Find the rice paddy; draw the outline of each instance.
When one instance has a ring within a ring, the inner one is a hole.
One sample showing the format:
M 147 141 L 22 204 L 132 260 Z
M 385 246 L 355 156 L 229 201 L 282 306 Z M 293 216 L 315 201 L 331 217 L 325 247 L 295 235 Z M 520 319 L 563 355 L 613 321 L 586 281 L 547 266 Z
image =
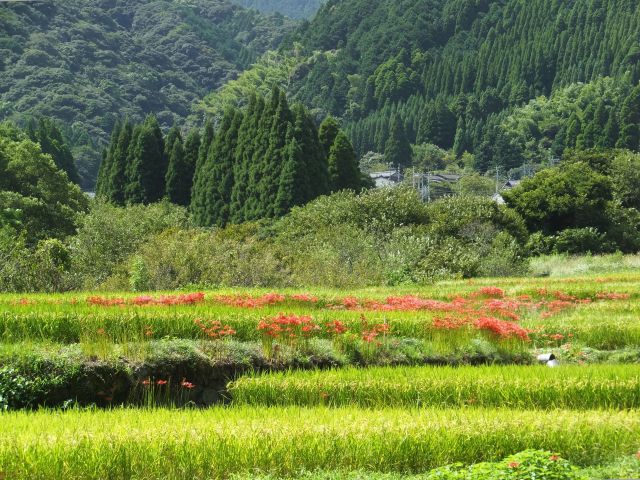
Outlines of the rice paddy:
M 315 291 L 224 290 L 208 292 L 165 292 L 146 295 L 97 293 L 54 295 L 0 295 L 0 409 L 0 478 L 64 479 L 369 478 L 493 478 L 477 472 L 493 472 L 494 478 L 601 478 L 640 474 L 640 275 L 630 271 L 596 276 L 444 282 L 432 286 L 352 291 L 319 290 Z M 151 387 L 167 393 L 171 384 L 187 395 L 178 409 L 149 403 L 139 408 L 125 401 L 95 402 L 108 408 L 82 407 L 72 401 L 79 392 L 68 392 L 69 408 L 12 409 L 10 400 L 24 394 L 25 384 L 34 389 L 45 388 L 27 373 L 11 378 L 28 358 L 48 367 L 56 356 L 64 356 L 74 369 L 74 384 L 89 390 L 86 369 L 102 372 L 106 361 L 117 362 L 139 391 Z M 526 365 L 490 364 L 496 357 L 488 354 L 480 366 L 429 366 L 434 357 L 441 363 L 467 358 L 472 345 L 476 352 L 506 352 Z M 225 378 L 229 386 L 219 395 L 224 402 L 202 409 L 188 397 L 192 391 L 202 395 L 207 375 Z M 519 452 L 531 452 L 548 473 L 562 461 L 568 470 L 560 476 L 520 471 Z M 184 366 L 175 366 L 177 352 L 189 350 L 201 379 L 184 378 Z M 554 352 L 561 364 L 554 369 L 537 363 L 536 354 Z M 237 376 L 223 377 L 220 369 L 232 357 L 241 367 Z M 333 355 L 330 369 L 310 369 L 321 355 Z M 150 376 L 150 365 L 166 376 Z M 254 372 L 255 357 L 263 367 Z M 492 462 L 473 470 L 481 462 Z

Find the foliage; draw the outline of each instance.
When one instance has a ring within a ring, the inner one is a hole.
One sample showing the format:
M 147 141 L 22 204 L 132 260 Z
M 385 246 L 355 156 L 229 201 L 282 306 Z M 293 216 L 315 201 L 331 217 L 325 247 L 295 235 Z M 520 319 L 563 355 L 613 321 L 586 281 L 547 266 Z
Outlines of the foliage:
M 187 225 L 187 217 L 184 209 L 167 203 L 161 203 L 148 206 L 139 205 L 122 209 L 98 201 L 92 205 L 92 210 L 81 218 L 78 233 L 71 241 L 70 248 L 72 259 L 73 272 L 79 287 L 90 288 L 99 285 L 112 274 L 153 235 L 168 228 Z
M 19 223 L 26 235 L 27 242 L 33 244 L 43 238 L 65 238 L 75 232 L 78 215 L 87 209 L 88 201 L 77 185 L 70 182 L 66 174 L 57 168 L 53 162 L 51 156 L 43 154 L 38 144 L 26 139 L 14 140 L 9 137 L 0 136 L 0 190 L 0 211 L 9 212 L 19 212 Z
M 293 23 L 281 16 L 265 16 L 221 1 L 197 0 L 188 2 L 176 0 L 114 2 L 67 0 L 55 2 L 13 5 L 3 5 L 0 20 L 1 78 L 0 83 L 0 118 L 10 118 L 25 124 L 30 117 L 49 116 L 64 124 L 63 133 L 70 141 L 82 180 L 82 188 L 91 189 L 95 181 L 102 149 L 106 144 L 118 116 L 128 116 L 133 121 L 141 121 L 146 114 L 155 113 L 162 127 L 167 128 L 188 116 L 190 105 L 208 92 L 222 85 L 253 63 L 261 54 L 277 45 L 282 37 L 293 27 Z
M 294 19 L 305 18 L 312 17 L 324 1 L 322 0 L 233 0 L 233 2 L 244 7 L 256 9 L 265 13 L 277 12 Z

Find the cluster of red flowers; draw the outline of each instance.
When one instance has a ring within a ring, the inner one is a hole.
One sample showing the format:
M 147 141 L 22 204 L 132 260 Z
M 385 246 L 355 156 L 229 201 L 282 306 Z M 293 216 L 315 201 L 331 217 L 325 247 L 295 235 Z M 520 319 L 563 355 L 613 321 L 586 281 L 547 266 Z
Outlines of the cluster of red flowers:
M 457 310 L 465 304 L 465 299 L 457 298 L 450 302 L 425 299 L 410 295 L 397 297 L 389 297 L 383 302 L 372 300 L 359 300 L 354 297 L 345 297 L 342 301 L 340 306 L 348 310 L 392 311 L 416 311 L 420 310 L 437 311 L 452 311 Z
M 145 295 L 135 297 L 127 301 L 123 298 L 109 298 L 97 296 L 92 296 L 87 298 L 87 302 L 91 305 L 104 306 L 121 306 L 129 304 L 138 306 L 153 305 L 163 305 L 167 306 L 176 305 L 191 305 L 203 302 L 205 299 L 205 294 L 201 292 L 196 293 L 161 296 L 157 298 Z
M 214 339 L 221 338 L 233 335 L 237 332 L 228 325 L 222 325 L 221 321 L 215 320 L 209 320 L 195 319 L 194 322 L 207 337 Z
M 375 325 L 371 328 L 362 331 L 362 338 L 365 342 L 370 343 L 375 342 L 379 335 L 386 336 L 390 331 L 390 324 L 385 323 Z M 381 343 L 377 341 L 378 345 Z
M 347 332 L 349 330 L 344 323 L 338 320 L 333 320 L 325 324 L 326 331 L 330 334 L 335 335 L 341 335 Z
M 293 294 L 295 295 L 291 295 L 291 299 L 299 302 L 316 303 L 318 302 L 318 298 L 315 296 L 308 294 Z
M 487 298 L 505 298 L 505 291 L 497 287 L 493 286 L 489 286 L 487 287 L 482 287 L 477 291 L 470 294 L 470 298 L 478 298 L 482 297 Z
M 87 298 L 87 303 L 91 305 L 104 306 L 118 306 L 125 305 L 126 303 L 125 299 L 121 298 L 108 298 L 97 296 L 92 296 Z
M 288 297 L 285 295 L 277 293 L 268 293 L 258 297 L 253 297 L 249 295 L 220 295 L 214 298 L 218 302 L 230 306 L 245 308 L 258 308 L 271 305 L 281 304 L 289 300 L 299 302 L 310 303 L 314 304 L 318 302 L 318 297 L 305 293 L 291 295 Z
M 230 306 L 246 308 L 257 308 L 269 305 L 274 305 L 282 303 L 286 301 L 286 296 L 281 294 L 273 293 L 268 293 L 259 297 L 252 297 L 248 295 L 220 295 L 215 297 L 215 300 L 220 303 Z
M 600 300 L 627 300 L 630 298 L 630 294 L 616 293 L 612 293 L 602 292 L 597 294 L 596 293 L 596 298 Z
M 463 316 L 461 317 L 450 316 L 442 318 L 435 318 L 432 323 L 433 328 L 444 330 L 455 330 L 469 326 L 479 330 L 487 331 L 502 339 L 519 338 L 525 341 L 529 341 L 529 335 L 530 331 L 522 327 L 514 322 L 502 320 L 494 317 L 481 316 L 476 318 L 472 316 Z
M 474 325 L 477 329 L 491 332 L 498 337 L 503 339 L 514 338 L 519 338 L 525 341 L 529 341 L 529 332 L 528 330 L 513 322 L 506 321 L 491 317 L 482 317 L 474 321 Z
M 314 332 L 321 330 L 319 326 L 315 324 L 310 316 L 285 315 L 281 313 L 275 317 L 261 320 L 258 325 L 257 329 L 262 332 L 267 336 L 272 338 L 291 339 L 299 337 L 308 337 Z

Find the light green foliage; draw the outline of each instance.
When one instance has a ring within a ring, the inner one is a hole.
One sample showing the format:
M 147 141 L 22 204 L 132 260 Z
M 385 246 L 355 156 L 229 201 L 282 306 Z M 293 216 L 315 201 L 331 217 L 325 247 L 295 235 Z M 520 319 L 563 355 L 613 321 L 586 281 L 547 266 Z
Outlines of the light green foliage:
M 81 219 L 78 233 L 70 243 L 74 272 L 78 277 L 79 286 L 86 288 L 96 287 L 115 272 L 116 268 L 121 265 L 154 234 L 171 227 L 184 226 L 188 224 L 185 210 L 167 203 L 162 203 L 149 206 L 133 206 L 122 209 L 101 202 L 97 202 L 92 205 L 92 210 Z
M 78 187 L 70 182 L 66 174 L 56 167 L 50 156 L 43 154 L 38 145 L 26 139 L 16 141 L 6 137 L 0 137 L 0 158 L 6 160 L 0 164 L 0 210 L 19 210 L 21 214 L 21 223 L 30 244 L 46 237 L 63 238 L 75 232 L 78 214 L 86 210 L 88 205 L 88 200 Z

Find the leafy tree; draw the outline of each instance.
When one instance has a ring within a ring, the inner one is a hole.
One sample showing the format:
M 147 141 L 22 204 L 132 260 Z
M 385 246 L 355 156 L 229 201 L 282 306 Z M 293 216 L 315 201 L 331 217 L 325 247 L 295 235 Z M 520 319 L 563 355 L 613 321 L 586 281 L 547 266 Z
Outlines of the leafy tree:
M 503 192 L 503 196 L 509 206 L 515 209 L 524 219 L 531 232 L 541 231 L 546 234 L 553 234 L 568 228 L 594 227 L 605 232 L 608 224 L 606 208 L 612 197 L 611 181 L 605 176 L 593 170 L 587 163 L 576 161 L 559 167 L 542 170 L 533 177 L 523 180 L 521 184 L 513 190 Z
M 48 238 L 64 238 L 75 233 L 78 215 L 88 208 L 88 200 L 78 187 L 70 181 L 66 173 L 57 168 L 50 156 L 43 153 L 39 145 L 27 139 L 17 141 L 0 135 L 0 210 L 5 218 L 14 218 L 11 224 L 17 228 L 24 229 L 28 244 L 35 244 L 38 240 Z

